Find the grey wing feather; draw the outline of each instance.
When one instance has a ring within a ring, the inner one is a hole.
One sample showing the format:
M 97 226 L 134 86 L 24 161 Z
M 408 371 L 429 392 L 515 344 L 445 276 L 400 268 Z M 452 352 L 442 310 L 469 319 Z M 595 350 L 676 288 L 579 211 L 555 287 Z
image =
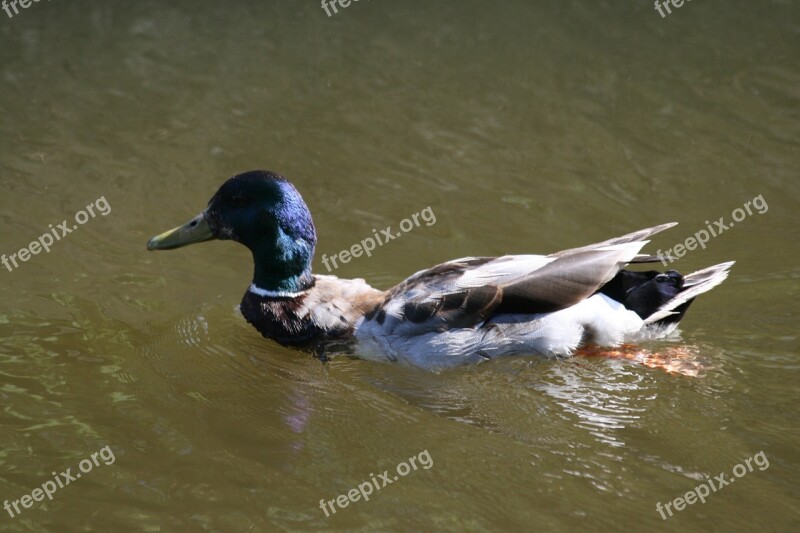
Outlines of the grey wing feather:
M 500 312 L 540 313 L 545 312 L 552 312 L 572 306 L 594 294 L 600 287 L 612 279 L 635 255 L 644 243 L 634 242 L 628 244 L 605 246 L 597 249 L 585 248 L 558 256 L 556 260 L 533 272 L 524 279 L 504 287 L 504 296 Z
M 547 256 L 515 256 L 468 258 L 448 262 L 417 273 L 388 292 L 382 304 L 366 317 L 369 321 L 374 319 L 385 329 L 401 335 L 414 335 L 453 328 L 477 327 L 496 313 L 513 313 L 534 314 L 554 311 L 572 306 L 594 294 L 600 287 L 612 279 L 625 265 L 642 257 L 639 253 L 649 236 L 674 226 L 676 223 L 667 223 L 587 246 L 566 250 Z
M 564 250 L 551 255 L 558 256 L 584 250 L 593 249 L 604 246 L 623 244 L 640 241 L 643 241 L 656 234 L 677 225 L 677 222 L 671 222 L 640 230 L 618 237 L 613 238 L 599 243 L 592 244 L 582 247 Z

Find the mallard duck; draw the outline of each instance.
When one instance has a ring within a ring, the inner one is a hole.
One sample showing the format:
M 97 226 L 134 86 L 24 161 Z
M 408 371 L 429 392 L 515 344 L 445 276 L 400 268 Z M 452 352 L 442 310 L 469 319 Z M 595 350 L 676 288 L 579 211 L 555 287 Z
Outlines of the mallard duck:
M 321 357 L 343 352 L 365 359 L 401 362 L 430 369 L 480 362 L 504 355 L 535 354 L 554 357 L 567 356 L 583 345 L 612 346 L 665 336 L 676 327 L 694 298 L 724 281 L 733 262 L 722 263 L 684 276 L 673 270 L 665 272 L 624 270 L 627 264 L 657 262 L 659 257 L 639 254 L 649 237 L 676 224 L 662 224 L 598 243 L 545 255 L 508 255 L 500 257 L 469 257 L 453 260 L 418 272 L 385 292 L 371 287 L 362 279 L 341 279 L 332 275 L 313 275 L 311 266 L 317 238 L 311 215 L 298 190 L 285 178 L 270 171 L 252 171 L 229 178 L 213 196 L 205 210 L 185 224 L 149 239 L 148 250 L 165 250 L 214 239 L 237 241 L 251 250 L 254 262 L 254 275 L 240 305 L 241 314 L 264 336 L 286 346 L 308 349 Z

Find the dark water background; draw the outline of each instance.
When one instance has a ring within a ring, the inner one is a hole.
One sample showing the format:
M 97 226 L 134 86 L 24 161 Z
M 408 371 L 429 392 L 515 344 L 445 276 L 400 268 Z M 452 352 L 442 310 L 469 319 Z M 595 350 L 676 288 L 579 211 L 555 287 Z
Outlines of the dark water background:
M 40 1 L 9 20 L 0 10 L 0 253 L 12 254 L 101 196 L 111 208 L 11 272 L 0 266 L 0 501 L 19 498 L 108 444 L 116 457 L 13 518 L 0 509 L 0 528 L 7 531 L 544 530 L 790 531 L 800 527 L 798 371 L 800 4 L 787 1 L 689 1 L 662 20 L 650 2 L 400 2 L 360 0 L 329 19 L 316 1 Z M 318 260 L 430 205 L 438 219 L 335 271 L 386 288 L 421 268 L 460 256 L 553 252 L 675 219 L 682 224 L 653 240 L 652 251 L 671 247 L 760 194 L 768 206 L 675 263 L 684 272 L 727 260 L 737 260 L 730 279 L 692 306 L 679 343 L 707 369 L 698 377 L 678 376 L 619 359 L 579 358 L 556 362 L 514 358 L 437 374 L 341 358 L 326 365 L 260 338 L 235 311 L 252 273 L 248 251 L 229 243 L 211 243 L 167 253 L 146 253 L 146 239 L 195 215 L 227 176 L 255 167 L 279 171 L 293 180 L 312 209 L 319 235 Z M 326 518 L 318 505 L 426 449 L 433 464 Z M 655 508 L 762 450 L 770 462 L 664 522 Z

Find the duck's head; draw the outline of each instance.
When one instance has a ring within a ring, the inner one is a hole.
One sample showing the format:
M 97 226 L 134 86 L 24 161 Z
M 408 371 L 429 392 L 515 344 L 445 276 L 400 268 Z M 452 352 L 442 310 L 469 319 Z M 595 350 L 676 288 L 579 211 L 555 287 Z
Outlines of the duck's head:
M 310 213 L 300 194 L 288 180 L 275 173 L 267 171 L 252 171 L 234 176 L 225 182 L 210 200 L 206 209 L 185 224 L 154 237 L 147 244 L 148 250 L 167 250 L 213 239 L 232 240 L 241 243 L 250 249 L 253 254 L 255 268 L 253 282 L 258 288 L 275 293 L 295 293 L 303 290 L 312 284 L 311 267 L 316 241 L 316 234 Z

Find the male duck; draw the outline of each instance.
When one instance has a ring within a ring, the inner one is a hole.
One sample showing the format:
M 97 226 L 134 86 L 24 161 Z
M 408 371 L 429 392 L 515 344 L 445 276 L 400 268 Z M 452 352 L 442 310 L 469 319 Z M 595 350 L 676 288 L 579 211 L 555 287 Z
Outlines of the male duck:
M 733 262 L 722 263 L 682 277 L 678 272 L 636 272 L 622 269 L 626 264 L 658 261 L 654 256 L 638 255 L 647 238 L 676 224 L 663 224 L 599 243 L 546 255 L 518 255 L 498 257 L 469 257 L 450 261 L 417 273 L 385 292 L 372 288 L 363 279 L 347 280 L 310 272 L 317 237 L 310 213 L 299 192 L 288 180 L 270 171 L 252 171 L 229 178 L 211 199 L 206 209 L 186 224 L 150 239 L 148 250 L 171 249 L 216 238 L 240 242 L 251 250 L 255 264 L 253 280 L 240 305 L 244 317 L 264 335 L 283 345 L 314 350 L 321 357 L 345 348 L 349 353 L 367 359 L 399 361 L 426 368 L 449 367 L 514 354 L 568 355 L 586 343 L 609 347 L 668 334 L 675 328 L 694 298 L 724 281 Z

